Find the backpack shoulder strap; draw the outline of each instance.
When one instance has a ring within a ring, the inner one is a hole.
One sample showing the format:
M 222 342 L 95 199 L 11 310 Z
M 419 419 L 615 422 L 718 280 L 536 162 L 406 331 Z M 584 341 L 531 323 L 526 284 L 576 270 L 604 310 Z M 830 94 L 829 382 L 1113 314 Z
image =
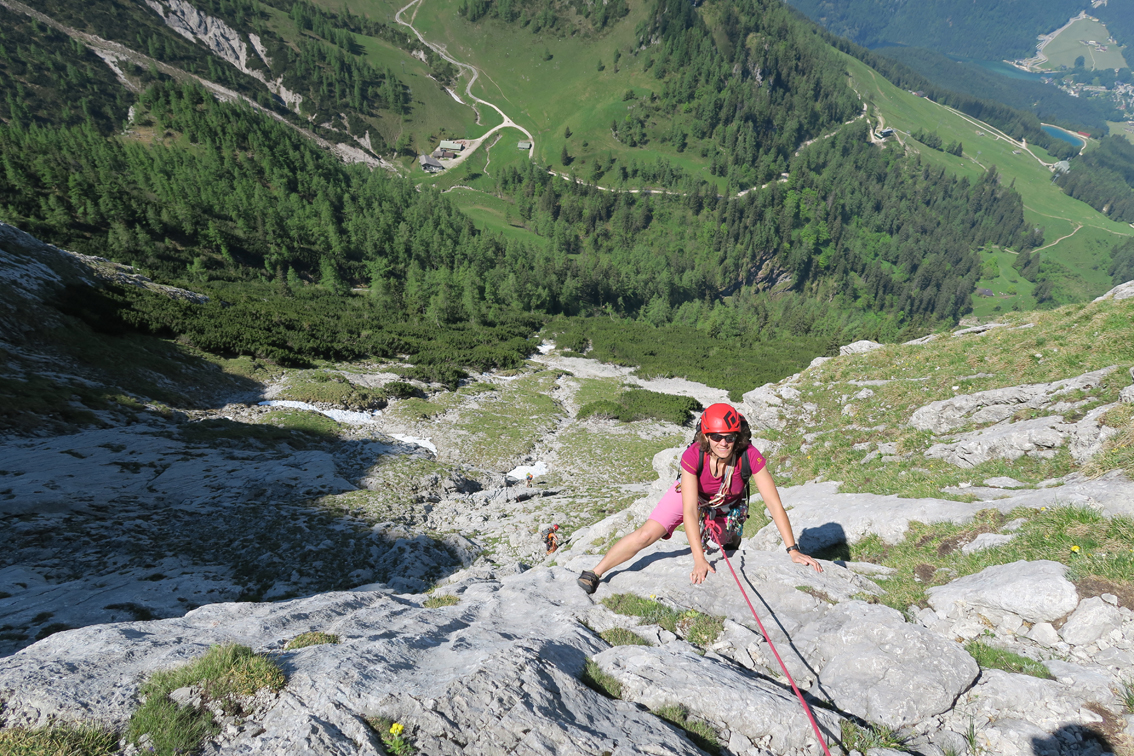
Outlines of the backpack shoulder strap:
M 695 474 L 699 478 L 704 468 L 704 464 L 707 453 L 699 453 L 698 458 L 698 462 L 697 469 Z M 677 478 L 679 481 L 681 478 L 681 471 L 682 469 L 679 463 L 679 468 Z
M 741 455 L 740 463 L 739 467 L 742 478 L 746 483 L 752 474 L 751 464 L 749 458 L 748 449 L 746 449 Z

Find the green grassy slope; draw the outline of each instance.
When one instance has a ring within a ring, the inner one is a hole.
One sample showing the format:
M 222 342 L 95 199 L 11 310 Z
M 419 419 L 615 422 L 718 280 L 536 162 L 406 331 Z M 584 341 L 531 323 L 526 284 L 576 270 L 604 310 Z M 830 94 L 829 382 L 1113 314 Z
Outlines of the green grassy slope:
M 365 60 L 379 69 L 389 69 L 408 90 L 411 98 L 409 113 L 404 116 L 382 110 L 374 120 L 378 134 L 371 134 L 375 149 L 385 152 L 375 137 L 379 136 L 386 145 L 394 146 L 404 134 L 411 138 L 411 144 L 418 152 L 430 151 L 441 138 L 476 138 L 500 121 L 478 124 L 473 108 L 455 101 L 439 82 L 430 77 L 430 67 L 417 57 L 387 41 L 355 33 L 354 37 Z M 302 34 L 287 13 L 265 4 L 260 6 L 270 17 L 269 28 L 294 45 Z M 400 157 L 400 162 L 407 170 L 414 167 L 414 156 Z M 343 8 L 342 4 L 322 3 L 327 10 L 337 12 Z
M 927 164 L 946 167 L 953 173 L 975 180 L 990 166 L 995 165 L 1003 181 L 1012 182 L 1024 199 L 1026 219 L 1045 229 L 1044 259 L 1057 263 L 1065 269 L 1056 278 L 1056 298 L 1062 301 L 1082 300 L 1105 292 L 1111 285 L 1106 272 L 1111 247 L 1134 232 L 1130 225 L 1112 221 L 1083 203 L 1069 197 L 1051 182 L 1051 171 L 1039 161 L 1054 162 L 1042 148 L 1029 147 L 1034 156 L 1004 137 L 1001 133 L 969 117 L 899 89 L 860 62 L 847 57 L 852 86 L 873 105 L 872 112 L 901 132 L 900 139 L 910 150 L 916 150 Z M 1031 309 L 1036 303 L 1030 295 L 1031 285 L 1017 276 L 1010 266 L 999 265 L 1003 273 L 995 278 L 982 280 L 977 286 L 1003 293 L 1014 287 L 1018 294 L 990 299 L 974 297 L 974 312 L 979 315 L 990 315 L 998 305 L 1003 309 Z M 964 155 L 957 157 L 926 147 L 907 135 L 920 130 L 937 133 L 945 144 L 956 140 L 964 144 Z
M 454 57 L 477 67 L 482 73 L 473 88 L 474 94 L 500 106 L 509 116 L 535 136 L 537 162 L 565 172 L 573 171 L 585 180 L 594 161 L 612 158 L 652 163 L 661 156 L 690 174 L 719 185 L 723 192 L 725 179 L 712 176 L 695 138 L 682 153 L 653 137 L 646 147 L 631 148 L 612 137 L 610 123 L 623 120 L 638 98 L 647 97 L 662 85 L 645 67 L 645 57 L 636 54 L 635 26 L 647 18 L 647 4 L 632 4 L 629 15 L 598 34 L 560 37 L 550 30 L 535 35 L 525 27 L 487 18 L 472 24 L 456 12 L 460 0 L 425 0 L 406 14 L 429 41 L 444 44 Z M 346 5 L 356 12 L 389 21 L 405 3 L 398 0 L 353 0 Z M 669 129 L 669 123 L 653 122 L 647 131 L 655 137 Z M 570 166 L 563 166 L 560 159 L 565 144 L 573 160 Z M 342 7 L 334 0 L 318 0 L 325 8 Z M 614 62 L 615 50 L 621 55 L 617 67 Z M 564 137 L 567 126 L 573 132 L 570 138 Z M 633 99 L 623 99 L 632 90 Z

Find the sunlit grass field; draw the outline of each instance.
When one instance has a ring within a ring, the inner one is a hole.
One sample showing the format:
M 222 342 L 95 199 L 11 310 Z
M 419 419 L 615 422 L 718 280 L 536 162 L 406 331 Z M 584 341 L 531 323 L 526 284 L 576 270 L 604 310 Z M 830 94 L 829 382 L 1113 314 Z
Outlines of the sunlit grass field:
M 473 88 L 474 94 L 497 105 L 535 137 L 535 161 L 565 173 L 575 172 L 583 180 L 588 179 L 594 161 L 612 157 L 624 164 L 631 160 L 651 164 L 662 156 L 688 173 L 725 188 L 724 179 L 709 174 L 709 159 L 700 154 L 701 143 L 692 139 L 682 153 L 657 138 L 669 129 L 669 119 L 656 119 L 648 124 L 649 144 L 632 148 L 615 140 L 609 127 L 612 120 L 621 121 L 640 99 L 659 89 L 661 84 L 645 69 L 645 56 L 638 52 L 634 29 L 647 13 L 646 4 L 632 4 L 629 15 L 601 31 L 562 36 L 550 29 L 534 35 L 528 27 L 487 18 L 471 24 L 456 12 L 460 0 L 425 0 L 406 14 L 429 41 L 443 45 L 453 57 L 477 67 L 482 73 Z M 390 21 L 405 3 L 398 0 L 351 0 L 345 4 L 353 11 Z M 573 161 L 564 167 L 560 157 L 565 144 Z M 325 7 L 342 7 L 331 0 L 320 0 Z M 598 183 L 611 184 L 609 176 Z M 616 50 L 620 57 L 617 66 L 614 61 Z M 564 136 L 568 126 L 573 136 Z
M 1012 184 L 1024 199 L 1025 219 L 1045 229 L 1044 258 L 1059 263 L 1066 271 L 1058 280 L 1058 291 L 1067 299 L 1084 300 L 1105 292 L 1112 285 L 1106 272 L 1112 248 L 1134 232 L 1128 224 L 1112 221 L 1086 204 L 1069 197 L 1051 182 L 1052 173 L 1040 160 L 1050 163 L 1055 160 L 1040 147 L 1029 147 L 1035 158 L 989 127 L 957 112 L 899 89 L 864 64 L 848 57 L 848 68 L 853 86 L 884 117 L 885 125 L 898 129 L 906 150 L 917 151 L 923 161 L 932 166 L 941 166 L 956 174 L 974 181 L 993 165 L 1004 181 Z M 974 308 L 983 312 L 1000 304 L 1003 310 L 1031 308 L 1035 304 L 1023 279 L 1011 284 L 1012 275 L 1006 272 L 995 280 L 982 280 L 977 286 L 1004 292 L 1015 286 L 1016 297 L 990 303 L 974 296 Z M 908 133 L 921 130 L 937 133 L 946 145 L 955 140 L 964 144 L 963 156 L 957 157 L 929 148 L 908 137 Z M 892 141 L 888 149 L 902 149 L 896 141 Z
M 1111 35 L 1104 25 L 1092 19 L 1079 19 L 1045 46 L 1043 52 L 1049 60 L 1041 67 L 1047 70 L 1057 70 L 1062 66 L 1072 68 L 1078 56 L 1084 57 L 1084 66 L 1092 70 L 1121 68 L 1128 67 L 1123 54 L 1124 48 L 1116 43 L 1108 43 Z M 1107 47 L 1106 51 L 1095 50 L 1096 46 Z M 1095 41 L 1097 45 L 1085 44 L 1089 41 Z

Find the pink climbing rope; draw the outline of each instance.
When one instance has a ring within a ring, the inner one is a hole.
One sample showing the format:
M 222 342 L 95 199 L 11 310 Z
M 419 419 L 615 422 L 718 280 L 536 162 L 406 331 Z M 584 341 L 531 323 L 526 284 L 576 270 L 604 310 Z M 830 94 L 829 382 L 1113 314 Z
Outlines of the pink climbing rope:
M 725 551 L 721 539 L 722 533 L 720 525 L 711 518 L 706 518 L 705 525 L 711 536 L 720 548 L 721 553 L 765 639 L 783 670 L 802 706 L 812 726 L 818 740 L 826 756 L 831 756 L 825 741 L 811 710 L 771 640 L 769 635 L 760 619 Z

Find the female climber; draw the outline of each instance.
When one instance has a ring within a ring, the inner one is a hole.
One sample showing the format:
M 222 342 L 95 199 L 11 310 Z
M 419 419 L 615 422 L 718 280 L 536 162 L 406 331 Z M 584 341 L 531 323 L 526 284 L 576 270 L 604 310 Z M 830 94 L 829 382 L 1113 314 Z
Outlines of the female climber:
M 750 443 L 751 431 L 743 416 L 728 404 L 716 403 L 707 408 L 700 419 L 693 442 L 681 456 L 681 478 L 665 494 L 642 526 L 616 543 L 593 570 L 583 570 L 577 581 L 587 594 L 594 593 L 603 575 L 661 538 L 669 539 L 678 525 L 684 523 L 693 558 L 692 583 L 701 584 L 713 569 L 705 556 L 709 528 L 700 524 L 709 519 L 721 530 L 720 539 L 727 549 L 739 547 L 744 522 L 747 518 L 747 503 L 743 498 L 748 477 L 753 479 L 793 561 L 821 572 L 822 568 L 815 559 L 801 552 L 795 541 L 788 516 L 780 500 L 776 486 L 763 457 Z

